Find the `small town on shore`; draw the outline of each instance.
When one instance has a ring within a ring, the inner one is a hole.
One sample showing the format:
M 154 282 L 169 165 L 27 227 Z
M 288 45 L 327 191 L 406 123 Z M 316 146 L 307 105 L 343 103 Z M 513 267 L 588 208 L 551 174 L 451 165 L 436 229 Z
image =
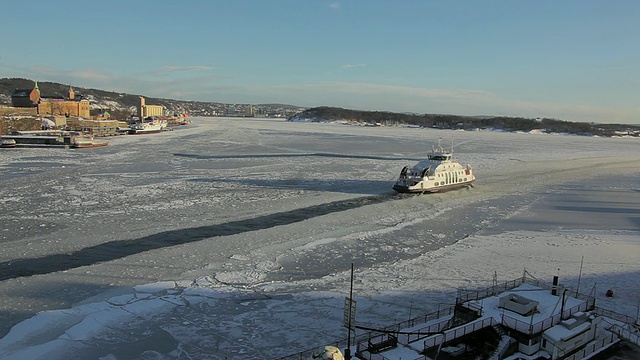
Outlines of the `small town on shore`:
M 635 138 L 640 137 L 640 127 L 626 124 L 602 124 L 564 121 L 556 119 L 538 118 L 474 116 L 397 113 L 381 111 L 362 111 L 323 106 L 311 108 L 280 104 L 229 104 L 225 103 L 163 99 L 92 89 L 79 88 L 78 92 L 70 85 L 55 83 L 14 78 L 0 80 L 0 147 L 35 146 L 93 147 L 108 145 L 107 136 L 152 133 L 171 130 L 176 126 L 189 124 L 192 116 L 217 117 L 237 117 L 278 118 L 292 121 L 335 122 L 343 124 L 365 126 L 402 126 L 473 131 L 484 129 L 502 131 Z
M 76 94 L 72 86 L 69 86 L 66 96 L 41 94 L 38 83 L 34 82 L 33 89 L 16 89 L 11 96 L 11 107 L 0 107 L 0 116 L 4 119 L 0 124 L 0 147 L 14 147 L 18 146 L 41 147 L 59 146 L 70 147 L 87 147 L 104 146 L 108 144 L 108 140 L 95 138 L 119 135 L 152 133 L 170 130 L 176 126 L 190 124 L 187 113 L 167 115 L 164 107 L 160 105 L 147 104 L 144 97 L 140 96 L 136 112 L 126 119 L 114 119 L 108 111 L 102 111 L 95 115 L 91 114 L 89 101 L 81 95 Z
M 307 108 L 278 104 L 265 104 L 261 105 L 184 101 L 165 99 L 148 99 L 144 96 L 109 92 L 100 90 L 82 89 L 79 93 L 73 86 L 46 82 L 39 86 L 37 81 L 25 79 L 2 79 L 5 91 L 0 97 L 0 147 L 39 147 L 43 146 L 80 147 L 106 146 L 109 142 L 105 137 L 129 134 L 145 134 L 169 131 L 178 126 L 190 124 L 192 116 L 204 116 L 286 118 L 305 110 Z M 13 89 L 9 98 L 8 85 Z M 66 86 L 65 92 L 60 90 Z

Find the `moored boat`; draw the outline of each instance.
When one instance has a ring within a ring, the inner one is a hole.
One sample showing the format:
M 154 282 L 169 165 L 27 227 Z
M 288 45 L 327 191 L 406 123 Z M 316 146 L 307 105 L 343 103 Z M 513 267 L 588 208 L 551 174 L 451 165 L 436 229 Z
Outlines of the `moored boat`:
M 432 147 L 432 151 L 427 154 L 427 160 L 423 160 L 412 166 L 405 166 L 401 171 L 399 177 L 393 187 L 394 190 L 401 193 L 428 193 L 439 192 L 466 187 L 470 186 L 476 178 L 470 165 L 463 165 L 453 159 L 453 151 L 442 148 L 438 140 L 438 145 Z
M 88 137 L 79 136 L 72 138 L 71 145 L 71 147 L 78 148 L 82 148 L 99 147 L 106 146 L 110 143 L 109 142 L 108 140 L 97 140 L 92 137 Z
M 58 130 L 48 131 L 44 130 L 42 131 L 24 131 L 8 135 L 3 135 L 3 140 L 12 141 L 15 147 L 52 147 L 75 148 L 86 148 L 91 147 L 108 146 L 109 140 L 96 140 L 90 135 L 77 132 L 62 131 Z
M 12 148 L 16 147 L 16 142 L 14 139 L 10 139 L 0 138 L 0 148 Z
M 129 134 L 144 134 L 157 133 L 165 130 L 166 126 L 166 122 L 158 121 L 154 120 L 152 121 L 145 121 L 133 123 L 130 127 Z

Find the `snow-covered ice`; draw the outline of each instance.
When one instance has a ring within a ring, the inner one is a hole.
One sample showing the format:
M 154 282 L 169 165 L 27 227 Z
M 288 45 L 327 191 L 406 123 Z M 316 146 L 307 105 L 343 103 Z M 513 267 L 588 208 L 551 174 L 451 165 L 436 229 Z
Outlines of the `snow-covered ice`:
M 90 149 L 3 149 L 0 153 L 0 240 L 3 250 L 0 254 L 0 359 L 89 358 L 102 359 L 272 359 L 344 340 L 343 305 L 349 290 L 351 262 L 355 267 L 354 297 L 357 301 L 357 324 L 371 327 L 391 325 L 453 303 L 457 289 L 489 285 L 496 273 L 501 281 L 520 277 L 524 269 L 544 280 L 558 274 L 564 284 L 585 293 L 595 291 L 598 306 L 636 317 L 640 297 L 640 145 L 636 139 L 615 139 L 559 135 L 471 132 L 408 128 L 362 127 L 329 124 L 293 123 L 272 119 L 198 118 L 191 125 L 161 134 L 112 138 L 109 147 Z M 478 178 L 474 188 L 414 197 L 396 194 L 390 189 L 402 166 L 419 160 L 440 136 L 445 143 L 453 138 L 457 160 L 473 165 Z M 613 298 L 603 296 L 607 289 L 615 291 Z

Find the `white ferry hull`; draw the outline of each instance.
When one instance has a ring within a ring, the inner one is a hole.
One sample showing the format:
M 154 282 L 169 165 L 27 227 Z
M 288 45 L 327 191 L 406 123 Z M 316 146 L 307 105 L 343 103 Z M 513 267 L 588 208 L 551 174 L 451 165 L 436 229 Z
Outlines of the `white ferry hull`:
M 162 132 L 165 128 L 165 124 L 158 122 L 146 122 L 142 123 L 137 123 L 132 125 L 129 130 L 129 134 L 149 134 Z
M 392 189 L 399 193 L 416 193 L 420 194 L 425 193 L 432 193 L 443 192 L 465 188 L 472 186 L 472 181 L 460 183 L 438 186 L 439 187 L 421 188 L 419 183 L 413 186 L 395 184 Z

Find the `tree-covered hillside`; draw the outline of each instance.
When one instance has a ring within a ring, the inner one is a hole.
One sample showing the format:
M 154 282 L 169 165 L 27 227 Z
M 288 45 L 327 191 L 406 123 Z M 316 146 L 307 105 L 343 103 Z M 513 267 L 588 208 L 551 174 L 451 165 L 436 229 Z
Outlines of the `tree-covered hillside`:
M 436 128 L 451 129 L 483 129 L 490 128 L 508 131 L 520 131 L 527 132 L 535 130 L 550 133 L 568 133 L 582 135 L 614 136 L 627 134 L 633 136 L 640 136 L 640 126 L 621 124 L 598 124 L 578 122 L 573 122 L 544 118 L 533 119 L 520 117 L 493 117 L 485 116 L 481 117 L 435 114 L 413 114 L 371 111 L 352 110 L 334 107 L 315 107 L 307 110 L 290 118 L 291 121 L 298 121 L 302 120 L 319 122 L 324 121 L 345 121 L 369 124 L 376 124 L 388 126 L 407 125 Z

